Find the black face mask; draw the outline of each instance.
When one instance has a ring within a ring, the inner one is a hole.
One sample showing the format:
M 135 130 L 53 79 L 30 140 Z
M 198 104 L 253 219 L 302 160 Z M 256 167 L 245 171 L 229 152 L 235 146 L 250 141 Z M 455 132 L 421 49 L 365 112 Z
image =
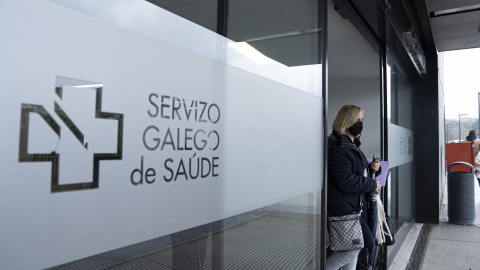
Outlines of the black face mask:
M 356 122 L 356 123 L 349 127 L 348 130 L 353 136 L 357 136 L 358 135 L 362 132 L 363 128 L 363 122 Z

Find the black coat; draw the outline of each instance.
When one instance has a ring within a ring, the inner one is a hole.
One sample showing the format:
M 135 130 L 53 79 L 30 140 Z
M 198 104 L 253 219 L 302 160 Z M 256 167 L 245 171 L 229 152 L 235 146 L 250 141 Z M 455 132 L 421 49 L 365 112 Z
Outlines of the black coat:
M 328 138 L 328 188 L 327 211 L 329 216 L 335 216 L 349 214 L 359 211 L 361 201 L 362 205 L 362 227 L 364 234 L 365 247 L 373 247 L 374 243 L 374 238 L 368 228 L 367 223 L 368 218 L 367 213 L 367 197 L 370 198 L 370 193 L 375 191 L 377 187 L 376 180 L 369 177 L 364 176 L 366 168 L 369 176 L 373 171 L 368 167 L 368 162 L 366 158 L 359 148 L 360 144 L 359 140 L 355 140 L 355 144 L 346 136 L 334 131 Z M 379 170 L 376 175 L 380 174 L 381 170 Z

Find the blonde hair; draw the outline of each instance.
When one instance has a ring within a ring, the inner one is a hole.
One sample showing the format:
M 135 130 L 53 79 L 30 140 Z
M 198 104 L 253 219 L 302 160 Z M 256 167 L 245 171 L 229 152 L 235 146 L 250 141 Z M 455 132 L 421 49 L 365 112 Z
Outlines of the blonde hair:
M 363 114 L 364 110 L 364 109 L 360 107 L 353 105 L 344 105 L 339 111 L 333 123 L 332 128 L 332 129 L 341 134 L 347 135 L 347 132 L 348 128 L 357 122 L 360 114 L 362 112 Z

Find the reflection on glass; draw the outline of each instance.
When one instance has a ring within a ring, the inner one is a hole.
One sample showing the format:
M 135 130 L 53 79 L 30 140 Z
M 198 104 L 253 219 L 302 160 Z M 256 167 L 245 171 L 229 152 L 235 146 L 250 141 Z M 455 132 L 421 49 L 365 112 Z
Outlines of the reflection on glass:
M 388 125 L 388 140 L 389 142 L 388 157 L 393 165 L 390 171 L 390 175 L 388 179 L 388 212 L 394 221 L 396 231 L 400 232 L 404 230 L 399 230 L 405 222 L 409 222 L 413 220 L 414 216 L 413 210 L 414 190 L 413 159 L 413 153 L 412 122 L 412 100 L 413 88 L 410 82 L 399 67 L 394 62 L 389 61 L 387 67 L 387 108 L 389 124 Z
M 293 1 L 276 0 L 267 4 L 253 0 L 243 1 L 228 1 L 229 11 L 218 10 L 217 1 L 161 0 L 144 1 L 140 0 L 105 0 L 94 4 L 87 0 L 74 1 L 62 0 L 48 0 L 53 2 L 87 14 L 149 37 L 228 64 L 247 71 L 321 97 L 320 87 L 322 83 L 320 49 L 322 30 L 319 26 L 318 2 L 311 0 Z M 255 57 L 238 52 L 238 47 L 246 47 L 235 43 L 246 44 L 257 52 Z M 218 27 L 223 23 L 227 34 L 223 37 L 216 34 Z
M 157 238 L 119 249 L 100 254 L 74 262 L 58 266 L 50 269 L 62 269 L 88 266 L 89 269 L 123 269 L 123 267 L 147 267 L 147 269 L 289 269 L 319 269 L 315 266 L 316 256 L 321 256 L 315 252 L 318 239 L 318 225 L 315 221 L 317 213 L 316 202 L 321 194 L 314 192 L 293 199 L 244 213 L 225 219 Z
M 394 65 L 387 65 L 387 96 L 388 116 L 390 123 L 409 129 L 412 129 L 412 93 L 412 86 L 410 82 L 406 76 L 399 68 Z
M 267 57 L 261 53 L 253 47 L 246 42 L 238 42 L 236 43 L 229 43 L 228 45 L 235 50 L 244 56 L 250 59 L 256 63 L 261 65 L 272 64 L 276 62 L 272 60 L 273 59 Z
M 225 70 L 248 75 L 249 82 L 256 95 L 236 96 L 248 99 L 249 112 L 257 110 L 262 113 L 269 110 L 275 113 L 289 109 L 285 101 L 279 107 L 276 103 L 284 92 L 300 94 L 312 101 L 307 107 L 317 109 L 315 115 L 304 114 L 305 118 L 287 119 L 264 118 L 281 124 L 312 120 L 316 125 L 321 126 L 321 112 L 319 108 L 322 82 L 321 38 L 323 34 L 319 16 L 319 1 L 313 0 L 288 1 L 282 0 L 265 1 L 247 0 L 229 0 L 227 10 L 221 9 L 218 1 L 162 0 L 155 1 L 121 0 L 87 1 L 49 0 L 55 3 L 63 5 L 142 35 L 162 44 L 175 47 L 187 56 L 193 53 L 224 64 Z M 155 269 L 318 269 L 320 257 L 319 245 L 321 229 L 317 219 L 321 212 L 319 194 L 310 190 L 301 191 L 308 194 L 299 197 L 291 196 L 288 191 L 281 195 L 285 198 L 296 198 L 244 212 L 238 215 L 153 239 L 130 247 L 109 252 L 67 265 L 73 267 L 89 262 L 93 268 L 120 267 L 137 259 Z M 273 124 L 262 122 L 268 130 L 255 130 L 258 145 L 263 147 L 277 131 Z M 249 167 L 243 170 L 251 174 L 268 175 L 264 173 L 264 167 L 276 167 L 269 163 L 271 153 L 266 153 L 263 165 L 258 168 Z M 301 185 L 304 180 L 319 182 L 321 178 L 301 179 L 306 170 L 296 172 L 299 178 L 294 181 Z M 98 258 L 108 258 L 111 265 L 92 265 L 106 261 Z M 261 122 L 263 115 L 254 114 L 253 121 Z M 225 91 L 241 91 L 226 84 Z M 309 167 L 316 174 L 321 175 L 321 169 Z M 320 164 L 320 153 L 311 163 Z M 253 109 L 251 99 L 261 100 Z M 238 109 L 243 112 L 242 117 L 248 116 L 243 107 Z M 266 91 L 267 86 L 272 93 L 280 93 L 277 97 Z M 315 135 L 321 142 L 320 128 Z M 229 109 L 230 117 L 234 109 L 234 103 Z M 290 109 L 300 111 L 305 108 L 294 107 Z M 226 29 L 222 35 L 217 34 L 220 29 Z M 265 154 L 254 147 L 255 153 Z M 289 155 L 299 156 L 300 151 Z M 225 79 L 218 77 L 219 84 Z M 269 99 L 275 100 L 267 106 Z M 310 146 L 319 144 L 315 140 Z M 245 147 L 242 141 L 240 147 Z
M 236 54 L 232 50 L 228 50 L 228 63 L 232 65 L 293 87 L 300 90 L 319 95 L 317 91 L 321 83 L 317 74 L 321 69 L 321 62 L 319 45 L 322 30 L 318 26 L 318 1 L 304 0 L 292 2 L 279 0 L 266 3 L 250 0 L 230 0 L 227 21 L 227 38 L 238 43 L 245 43 L 254 48 L 264 56 L 273 60 L 267 66 L 253 62 L 246 61 L 245 57 Z

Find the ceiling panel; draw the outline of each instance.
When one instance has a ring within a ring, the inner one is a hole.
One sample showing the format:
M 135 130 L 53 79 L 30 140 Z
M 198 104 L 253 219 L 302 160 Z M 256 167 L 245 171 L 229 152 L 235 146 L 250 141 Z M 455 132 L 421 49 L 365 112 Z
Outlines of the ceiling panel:
M 427 3 L 428 3 L 428 7 L 430 11 L 437 11 L 453 9 L 461 7 L 466 7 L 475 5 L 479 4 L 480 1 L 476 0 L 428 0 Z
M 454 50 L 476 48 L 480 47 L 480 0 L 427 0 L 432 30 L 437 48 L 439 52 Z
M 436 41 L 438 51 L 454 50 L 470 48 L 476 47 L 480 47 L 480 35 L 479 31 L 480 21 L 480 11 L 474 11 L 476 12 L 471 12 L 431 18 L 432 27 Z

